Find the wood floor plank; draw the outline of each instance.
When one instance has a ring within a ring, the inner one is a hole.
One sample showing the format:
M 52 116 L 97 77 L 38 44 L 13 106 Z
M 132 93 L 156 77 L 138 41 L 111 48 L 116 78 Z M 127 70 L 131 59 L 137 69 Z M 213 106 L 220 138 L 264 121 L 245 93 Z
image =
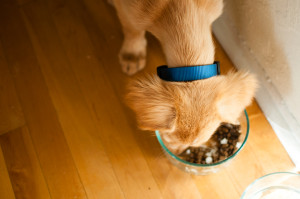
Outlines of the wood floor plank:
M 12 198 L 33 198 L 47 193 L 53 198 L 146 198 L 190 198 L 239 198 L 247 186 L 258 177 L 276 171 L 292 171 L 294 166 L 267 121 L 256 102 L 247 108 L 250 121 L 250 135 L 245 146 L 227 167 L 217 173 L 206 176 L 192 176 L 178 169 L 167 160 L 153 132 L 145 132 L 138 130 L 133 112 L 124 105 L 123 98 L 127 81 L 131 78 L 122 73 L 118 60 L 118 53 L 121 47 L 123 38 L 120 24 L 113 7 L 105 1 L 90 0 L 1 0 L 0 8 L 0 132 L 9 132 L 0 136 L 0 145 L 4 146 L 3 151 L 0 150 L 0 172 L 7 175 L 0 175 L 0 185 L 4 185 L 5 193 L 0 186 L 0 199 L 4 194 Z M 147 33 L 147 66 L 139 75 L 146 73 L 155 73 L 157 66 L 166 64 L 159 42 L 152 36 Z M 221 73 L 225 74 L 234 67 L 216 40 L 216 60 L 221 61 Z M 26 122 L 26 127 L 18 128 Z M 2 91 L 8 95 L 3 97 Z M 16 106 L 16 110 L 9 107 Z
M 24 18 L 26 22 L 40 65 L 49 89 L 68 143 L 76 164 L 88 197 L 97 199 L 100 198 L 124 198 L 123 194 L 101 141 L 99 137 L 100 129 L 97 128 L 96 120 L 92 118 L 84 98 L 81 93 L 80 88 L 71 68 L 63 47 L 57 34 L 55 26 L 52 20 L 46 5 L 38 2 L 25 6 L 21 9 L 24 11 Z
M 2 150 L 0 145 L 0 180 L 0 198 L 9 199 L 15 199 L 15 197 L 12 186 L 7 169 L 6 164 L 4 159 Z
M 14 2 L 0 5 L 0 18 L 6 20 L 1 20 L 0 27 L 0 35 L 3 45 L 4 53 L 14 80 L 24 114 L 42 169 L 52 197 L 55 198 L 86 198 L 86 194 L 81 182 L 76 168 L 64 136 L 49 94 L 33 50 L 28 34 L 17 7 Z
M 123 96 L 128 77 L 122 73 L 117 57 L 119 48 L 121 47 L 122 38 L 120 34 L 121 29 L 111 7 L 102 2 L 87 0 L 89 1 L 85 1 L 88 5 L 89 9 L 93 9 L 97 13 L 97 9 L 104 10 L 94 15 L 97 19 L 92 20 L 88 20 L 89 17 L 86 16 L 82 13 L 89 35 L 92 40 L 96 52 L 100 55 L 102 66 L 110 80 L 113 88 L 120 101 L 123 101 Z M 161 149 L 156 139 L 153 135 L 153 132 L 143 132 L 136 129 L 135 118 L 130 110 L 122 104 L 122 108 L 126 115 L 126 120 L 129 122 L 136 140 L 138 140 L 139 146 L 143 152 L 157 184 L 159 185 L 163 198 L 202 198 L 193 180 L 189 175 L 172 167 L 166 158 L 162 154 Z M 146 72 L 150 71 L 154 72 L 156 65 L 165 63 L 162 55 L 163 55 L 158 43 L 153 40 L 153 36 L 149 41 L 149 43 L 151 50 L 148 55 L 148 64 L 145 70 Z M 100 75 L 102 74 L 97 71 L 93 72 Z M 105 19 L 106 23 L 101 23 Z M 104 45 L 106 50 L 103 52 Z M 183 185 L 184 189 L 179 188 Z M 155 42 L 155 45 L 154 45 L 150 42 Z
M 29 3 L 35 0 L 16 0 L 18 6 L 21 6 Z
M 41 170 L 38 158 L 36 156 L 29 133 L 27 127 L 24 126 L 8 133 L 0 137 L 0 142 L 8 171 L 16 198 L 37 199 L 43 198 L 44 199 L 51 199 L 48 188 Z
M 251 131 L 253 135 L 249 139 L 249 145 L 251 145 L 253 150 L 252 152 L 255 156 L 257 160 L 254 160 L 260 164 L 264 171 L 268 172 L 287 171 L 291 171 L 294 167 L 292 162 L 288 155 L 281 155 L 286 153 L 284 148 L 280 142 L 278 138 L 272 129 L 265 116 L 261 113 L 256 117 L 250 119 L 250 123 L 252 123 Z M 272 145 L 267 143 L 272 142 Z M 258 150 L 254 148 L 260 149 Z
M 238 191 L 234 185 L 233 186 L 233 181 L 228 174 L 226 170 L 227 169 L 223 169 L 218 172 L 218 173 L 205 176 L 194 176 L 194 179 L 200 192 L 206 197 L 209 198 L 218 198 L 223 199 L 236 198 L 240 198 L 240 195 Z
M 232 198 L 239 197 L 247 186 L 249 184 L 255 179 L 263 175 L 275 171 L 272 168 L 276 167 L 282 170 L 291 170 L 293 166 L 286 153 L 280 144 L 275 142 L 270 143 L 269 139 L 264 139 L 259 145 L 255 143 L 252 147 L 247 144 L 237 158 L 232 162 L 230 166 L 219 173 L 215 175 L 194 177 L 194 182 L 197 186 L 201 194 L 207 197 L 214 198 Z M 118 23 L 113 23 L 108 13 L 110 8 L 106 7 L 103 12 L 97 13 L 97 6 L 101 6 L 100 3 L 92 0 L 86 0 L 87 4 L 89 4 L 89 8 L 94 11 L 94 15 L 99 25 L 100 30 L 94 29 L 89 31 L 94 41 L 93 43 L 98 52 L 104 54 L 100 51 L 103 45 L 107 48 L 106 52 L 118 54 L 117 46 L 121 46 L 121 41 L 117 40 L 121 37 L 117 34 L 114 34 L 115 29 L 111 28 L 111 26 L 118 26 Z M 165 164 L 162 160 L 151 163 L 152 159 L 148 159 L 148 163 L 157 182 L 163 191 L 166 183 L 165 179 L 172 174 L 168 173 L 173 169 L 164 169 Z M 145 69 L 146 72 L 155 72 L 155 67 L 159 65 L 164 64 L 162 59 L 161 50 L 158 50 L 156 46 L 151 46 L 153 41 L 148 39 L 148 55 L 147 66 Z M 122 88 L 124 91 L 124 85 L 123 87 L 119 85 L 123 78 L 118 71 L 118 67 L 111 68 L 111 61 L 114 65 L 118 65 L 117 61 L 108 58 L 108 61 L 103 65 L 109 73 L 110 79 L 118 80 L 120 81 L 111 81 L 120 98 L 122 95 Z M 255 125 L 257 129 L 250 128 L 253 135 L 257 140 L 261 140 L 258 129 L 260 129 L 260 125 L 266 126 L 268 123 L 257 123 L 255 118 L 262 114 L 255 101 L 248 109 L 251 125 L 251 126 Z M 233 68 L 233 65 L 218 43 L 216 43 L 216 60 L 221 61 L 221 68 L 223 75 Z M 137 136 L 143 144 L 144 153 L 158 155 L 159 152 L 154 153 L 153 148 L 160 147 L 148 137 Z M 278 156 L 269 156 L 269 152 L 265 151 L 264 145 L 272 145 L 275 154 L 275 148 L 279 146 Z M 260 162 L 256 161 L 257 157 L 252 151 L 258 150 L 268 157 L 267 162 L 263 160 Z M 272 129 L 265 129 L 270 135 L 272 140 L 277 139 Z M 280 163 L 278 162 L 279 166 L 271 165 L 280 160 L 278 157 L 282 157 L 284 161 Z M 109 23 L 100 23 L 104 18 L 111 22 Z M 155 165 L 160 165 L 161 171 L 156 170 Z M 133 114 L 127 113 L 128 117 L 126 118 L 133 118 Z M 250 136 L 248 143 L 253 143 Z M 176 182 L 171 185 L 176 187 Z M 108 54 L 103 57 L 108 57 L 111 55 Z M 102 37 L 97 36 L 99 33 Z M 114 39 L 109 40 L 112 36 Z M 153 52 L 155 55 L 151 56 Z M 151 143 L 149 147 L 146 146 Z M 100 39 L 104 37 L 106 39 Z M 105 41 L 110 41 L 106 43 Z
M 5 133 L 9 131 L 20 127 L 24 125 L 25 121 L 21 106 L 20 105 L 13 81 L 7 66 L 7 63 L 4 56 L 1 41 L 0 44 L 0 97 L 0 135 Z
M 54 18 L 58 31 L 61 36 L 65 48 L 74 72 L 82 87 L 82 91 L 85 95 L 91 111 L 93 111 L 101 129 L 101 138 L 114 169 L 123 191 L 126 198 L 161 198 L 159 190 L 135 139 L 132 135 L 131 130 L 126 122 L 126 118 L 122 112 L 122 108 L 120 105 L 120 99 L 116 98 L 114 90 L 111 86 L 109 79 L 106 78 L 106 73 L 103 69 L 102 64 L 102 60 L 99 61 L 93 49 L 92 44 L 85 29 L 80 18 L 76 15 L 77 11 L 70 12 L 63 9 L 61 5 L 55 12 Z

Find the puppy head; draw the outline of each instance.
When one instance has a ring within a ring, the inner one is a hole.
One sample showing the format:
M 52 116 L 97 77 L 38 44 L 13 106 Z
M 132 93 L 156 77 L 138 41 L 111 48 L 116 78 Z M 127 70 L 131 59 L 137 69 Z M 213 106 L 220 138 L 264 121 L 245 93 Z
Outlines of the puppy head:
M 180 153 L 189 146 L 198 146 L 206 142 L 222 122 L 227 122 L 232 123 L 236 121 L 246 106 L 250 104 L 255 92 L 257 85 L 256 78 L 252 75 L 247 73 L 239 72 L 234 73 L 232 72 L 225 76 L 218 76 L 207 79 L 190 82 L 170 82 L 164 81 L 156 76 L 148 76 L 133 80 L 129 85 L 129 92 L 127 95 L 127 104 L 135 111 L 139 127 L 144 130 L 148 130 L 152 131 L 159 130 L 166 146 L 174 153 Z

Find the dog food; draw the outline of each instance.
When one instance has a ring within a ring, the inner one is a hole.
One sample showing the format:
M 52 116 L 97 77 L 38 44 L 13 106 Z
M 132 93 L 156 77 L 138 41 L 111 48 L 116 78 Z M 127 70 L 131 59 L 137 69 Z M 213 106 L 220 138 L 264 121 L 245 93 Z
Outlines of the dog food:
M 227 158 L 233 154 L 241 145 L 239 141 L 240 133 L 240 125 L 236 125 L 227 123 L 222 123 L 209 140 L 205 146 L 197 147 L 190 147 L 185 150 L 180 156 L 182 159 L 192 163 L 205 164 L 210 164 L 218 162 L 223 160 Z

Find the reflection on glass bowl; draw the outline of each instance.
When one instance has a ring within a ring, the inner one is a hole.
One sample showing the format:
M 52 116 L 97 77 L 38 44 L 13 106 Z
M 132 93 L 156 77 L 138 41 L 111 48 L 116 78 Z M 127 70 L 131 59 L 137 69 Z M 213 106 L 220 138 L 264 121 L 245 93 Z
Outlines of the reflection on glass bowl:
M 211 173 L 215 173 L 221 168 L 228 165 L 231 161 L 241 150 L 244 146 L 247 140 L 249 133 L 249 119 L 246 110 L 244 112 L 239 119 L 239 120 L 241 127 L 241 134 L 239 140 L 242 143 L 240 147 L 230 156 L 226 159 L 223 160 L 216 163 L 208 164 L 203 164 L 191 163 L 184 160 L 172 153 L 165 145 L 160 135 L 159 131 L 156 131 L 156 136 L 159 142 L 163 149 L 164 153 L 171 163 L 176 166 L 183 171 L 197 175 L 206 175 Z
M 241 197 L 241 199 L 300 199 L 300 175 L 295 173 L 285 172 L 275 172 L 277 173 L 272 173 L 261 177 L 256 180 L 248 186 Z

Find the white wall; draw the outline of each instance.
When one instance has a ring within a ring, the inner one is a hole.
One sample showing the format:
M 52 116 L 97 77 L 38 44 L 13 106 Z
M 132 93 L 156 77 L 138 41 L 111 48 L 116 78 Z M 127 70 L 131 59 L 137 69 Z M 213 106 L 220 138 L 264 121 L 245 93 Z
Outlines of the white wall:
M 257 99 L 267 118 L 296 165 L 300 168 L 300 65 L 300 0 L 224 0 L 225 5 L 223 14 L 214 24 L 213 29 L 216 36 L 229 56 L 238 68 L 248 69 L 257 74 L 261 84 L 261 87 L 257 94 Z

